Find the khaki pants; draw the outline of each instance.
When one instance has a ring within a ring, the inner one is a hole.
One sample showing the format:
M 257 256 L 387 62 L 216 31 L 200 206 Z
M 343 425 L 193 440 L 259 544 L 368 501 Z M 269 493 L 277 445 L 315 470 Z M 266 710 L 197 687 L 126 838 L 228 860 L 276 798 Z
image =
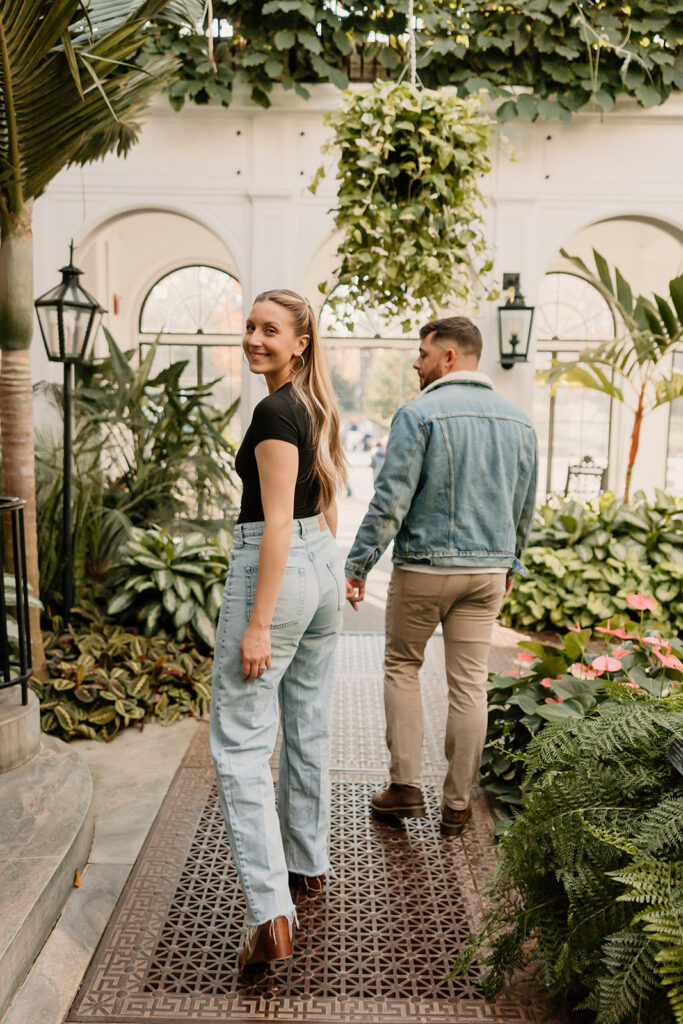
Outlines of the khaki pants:
M 444 803 L 454 809 L 463 809 L 469 804 L 471 788 L 478 774 L 487 728 L 487 667 L 492 629 L 503 599 L 506 574 L 435 574 L 405 571 L 394 566 L 389 587 L 386 616 L 385 684 L 384 688 L 388 746 L 391 754 L 390 775 L 392 783 L 421 787 L 422 766 L 423 716 L 418 673 L 423 663 L 425 645 L 440 622 L 443 628 L 448 694 L 445 752 L 449 763 L 444 785 Z

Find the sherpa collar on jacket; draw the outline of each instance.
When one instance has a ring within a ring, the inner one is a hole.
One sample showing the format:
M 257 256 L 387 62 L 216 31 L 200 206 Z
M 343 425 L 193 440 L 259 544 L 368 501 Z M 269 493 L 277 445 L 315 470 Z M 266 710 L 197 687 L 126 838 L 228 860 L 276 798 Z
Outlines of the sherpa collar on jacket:
M 422 395 L 443 385 L 454 383 L 476 383 L 494 389 L 493 381 L 483 372 L 477 371 L 462 370 L 449 373 L 427 385 L 420 393 Z

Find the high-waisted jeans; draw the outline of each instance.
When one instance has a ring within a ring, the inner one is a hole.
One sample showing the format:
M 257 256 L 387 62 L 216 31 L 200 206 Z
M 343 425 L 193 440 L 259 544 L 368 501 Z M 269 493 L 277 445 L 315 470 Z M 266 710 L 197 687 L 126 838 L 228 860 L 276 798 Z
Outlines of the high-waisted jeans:
M 231 849 L 247 900 L 246 926 L 255 926 L 282 915 L 292 916 L 294 909 L 288 885 L 288 871 L 313 877 L 328 871 L 328 840 L 330 809 L 328 711 L 333 681 L 335 647 L 340 630 L 345 596 L 343 560 L 329 529 L 321 530 L 319 517 L 294 521 L 288 560 L 271 625 L 271 665 L 258 680 L 244 681 L 238 649 L 253 607 L 263 522 L 237 525 L 233 553 L 218 623 L 214 662 L 210 733 L 211 750 L 216 768 L 219 793 Z M 278 700 L 282 732 L 277 805 L 269 763 L 278 733 Z

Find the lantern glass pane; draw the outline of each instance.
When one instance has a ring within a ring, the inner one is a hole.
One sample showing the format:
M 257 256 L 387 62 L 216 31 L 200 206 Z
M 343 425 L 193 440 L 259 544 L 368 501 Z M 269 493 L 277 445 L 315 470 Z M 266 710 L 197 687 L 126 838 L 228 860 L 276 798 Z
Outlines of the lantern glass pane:
M 510 354 L 525 355 L 528 348 L 529 331 L 531 323 L 532 310 L 528 308 L 503 307 L 500 311 L 502 354 Z
M 50 357 L 59 360 L 62 356 L 60 345 L 59 332 L 59 320 L 57 307 L 41 307 L 37 307 L 37 313 L 44 340 Z
M 86 333 L 92 313 L 91 309 L 77 308 L 65 306 L 63 310 L 64 356 L 68 359 L 80 359 L 86 339 Z

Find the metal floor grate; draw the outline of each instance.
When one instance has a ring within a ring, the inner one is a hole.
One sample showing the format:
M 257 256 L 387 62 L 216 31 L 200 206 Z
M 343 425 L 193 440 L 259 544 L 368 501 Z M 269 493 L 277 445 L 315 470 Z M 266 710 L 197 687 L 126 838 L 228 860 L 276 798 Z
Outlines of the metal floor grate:
M 482 914 L 481 896 L 494 861 L 491 817 L 481 794 L 474 795 L 472 824 L 459 839 L 439 835 L 440 786 L 435 776 L 425 788 L 429 816 L 394 826 L 376 821 L 368 812 L 368 797 L 387 780 L 381 768 L 384 748 L 377 637 L 342 637 L 332 725 L 337 754 L 333 774 L 333 823 L 330 845 L 332 871 L 324 900 L 299 905 L 300 928 L 295 935 L 295 958 L 246 977 L 235 970 L 244 906 L 224 832 L 209 752 L 207 727 L 202 724 L 179 769 L 114 912 L 66 1021 L 99 1024 L 239 1024 L 272 1021 L 294 1024 L 457 1024 L 474 1021 L 495 1024 L 559 1024 L 560 1019 L 534 985 L 524 981 L 491 1005 L 480 996 L 472 979 L 444 979 L 454 956 Z M 425 688 L 426 726 L 443 702 L 443 682 L 434 678 Z M 366 756 L 371 765 L 359 771 Z

